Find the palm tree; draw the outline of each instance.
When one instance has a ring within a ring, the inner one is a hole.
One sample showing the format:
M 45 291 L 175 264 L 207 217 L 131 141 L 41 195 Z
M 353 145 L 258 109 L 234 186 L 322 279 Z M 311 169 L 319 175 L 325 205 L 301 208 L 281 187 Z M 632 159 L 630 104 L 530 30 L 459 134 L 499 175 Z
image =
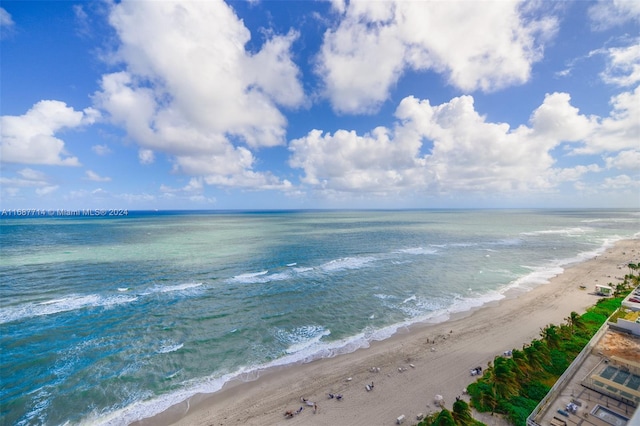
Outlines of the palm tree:
M 518 380 L 522 382 L 524 380 L 529 378 L 530 366 L 528 362 L 526 354 L 523 350 L 513 349 L 512 352 L 512 358 L 515 364 L 515 369 Z
M 531 344 L 523 346 L 523 351 L 527 359 L 529 365 L 531 369 L 538 370 L 542 370 L 544 365 L 548 364 L 550 359 L 548 349 L 546 345 L 540 340 L 534 339 Z
M 565 318 L 565 320 L 571 331 L 571 334 L 574 334 L 575 330 L 578 329 L 582 329 L 584 328 L 584 324 L 582 320 L 582 318 L 577 312 L 573 311 L 572 310 L 569 317 Z
M 456 423 L 452 414 L 449 410 L 443 408 L 436 418 L 433 424 L 431 425 L 436 426 L 456 426 Z
M 554 325 L 555 324 L 551 324 L 541 330 L 540 334 L 543 338 L 547 344 L 550 349 L 557 349 L 560 343 L 560 336 L 558 332 L 558 326 Z
M 515 363 L 512 358 L 499 357 L 495 357 L 492 377 L 495 388 L 496 394 L 499 398 L 506 399 L 518 393 L 520 388 L 515 371 Z
M 457 425 L 465 426 L 474 424 L 474 420 L 471 414 L 470 406 L 462 399 L 457 399 L 453 406 L 453 410 L 452 414 L 455 421 Z

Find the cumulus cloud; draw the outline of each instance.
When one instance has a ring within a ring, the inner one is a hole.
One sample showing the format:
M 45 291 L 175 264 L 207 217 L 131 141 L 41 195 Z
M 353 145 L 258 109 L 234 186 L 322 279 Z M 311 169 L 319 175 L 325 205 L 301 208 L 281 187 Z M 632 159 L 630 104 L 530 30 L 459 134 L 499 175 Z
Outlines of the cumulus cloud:
M 628 150 L 620 152 L 616 156 L 606 157 L 606 168 L 612 169 L 629 170 L 640 171 L 640 149 L 638 150 Z
M 108 19 L 118 35 L 120 43 L 115 56 L 125 66 L 124 70 L 103 76 L 100 91 L 95 94 L 95 104 L 109 112 L 112 120 L 125 128 L 129 136 L 142 148 L 141 152 L 165 152 L 174 158 L 175 171 L 189 175 L 206 176 L 208 181 L 234 186 L 242 184 L 248 174 L 260 175 L 253 171 L 254 158 L 250 150 L 285 144 L 286 119 L 278 107 L 299 107 L 304 101 L 304 93 L 299 78 L 299 70 L 290 58 L 290 47 L 298 35 L 292 31 L 284 35 L 269 34 L 258 52 L 249 52 L 245 47 L 252 35 L 229 6 L 220 0 L 206 2 L 186 2 L 174 1 L 152 2 L 123 1 L 113 5 Z M 265 183 L 272 178 L 264 176 Z
M 521 84 L 529 80 L 532 65 L 542 58 L 544 45 L 557 31 L 557 19 L 551 16 L 535 16 L 537 12 L 515 1 L 492 2 L 490 8 L 481 2 L 411 2 L 399 1 L 377 2 L 353 1 L 346 5 L 336 1 L 333 8 L 342 14 L 339 25 L 325 33 L 316 71 L 324 81 L 326 93 L 336 111 L 343 113 L 372 113 L 389 97 L 389 92 L 406 70 L 431 70 L 445 75 L 450 84 L 464 91 L 492 91 L 513 85 Z
M 83 111 L 77 111 L 63 102 L 52 100 L 44 100 L 37 103 L 22 116 L 1 116 L 0 123 L 2 163 L 38 164 L 76 166 L 80 165 L 79 160 L 66 152 L 64 141 L 55 136 L 62 129 L 70 129 L 94 122 L 98 115 L 96 110 L 88 108 Z
M 612 106 L 612 111 L 609 116 L 599 120 L 598 126 L 584 139 L 584 145 L 577 147 L 574 152 L 580 154 L 593 154 L 609 152 L 615 152 L 630 149 L 638 149 L 638 142 L 640 139 L 640 122 L 637 117 L 640 117 L 640 85 L 631 92 L 624 92 L 613 97 L 610 102 Z
M 438 106 L 411 96 L 401 101 L 395 113 L 397 121 L 392 128 L 379 127 L 364 135 L 358 135 L 355 131 L 339 130 L 332 134 L 317 129 L 290 143 L 290 166 L 304 170 L 303 183 L 316 190 L 327 192 L 363 192 L 384 194 L 401 192 L 452 193 L 490 192 L 504 193 L 552 191 L 562 182 L 575 182 L 590 173 L 599 173 L 604 169 L 595 163 L 559 169 L 556 164 L 557 148 L 563 145 L 570 147 L 589 147 L 600 152 L 616 153 L 639 139 L 628 132 L 626 142 L 592 145 L 599 135 L 614 129 L 621 135 L 635 124 L 628 118 L 628 111 L 623 113 L 621 103 L 628 107 L 633 100 L 613 98 L 614 112 L 605 119 L 583 115 L 572 103 L 567 93 L 553 93 L 545 96 L 541 105 L 532 113 L 528 124 L 512 128 L 506 123 L 489 122 L 475 110 L 473 96 L 460 96 Z M 609 161 L 609 167 L 633 161 L 632 154 L 625 154 L 624 158 Z M 565 150 L 567 155 L 577 155 L 577 151 Z
M 607 67 L 600 75 L 606 83 L 624 87 L 632 86 L 640 82 L 640 39 L 636 38 L 629 46 L 609 48 L 604 51 L 607 56 Z
M 605 30 L 615 26 L 623 24 L 627 22 L 633 22 L 640 23 L 640 4 L 635 0 L 601 0 L 589 8 L 589 14 L 593 27 L 598 30 Z

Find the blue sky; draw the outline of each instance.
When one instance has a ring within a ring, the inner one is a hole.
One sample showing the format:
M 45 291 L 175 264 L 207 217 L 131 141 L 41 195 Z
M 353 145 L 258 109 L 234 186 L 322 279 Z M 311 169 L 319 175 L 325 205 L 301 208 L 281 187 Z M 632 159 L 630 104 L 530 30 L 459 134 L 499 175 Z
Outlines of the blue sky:
M 261 1 L 239 2 L 207 1 L 2 1 L 0 12 L 1 36 L 1 208 L 6 209 L 114 209 L 214 209 L 535 207 L 640 207 L 640 1 L 531 1 Z

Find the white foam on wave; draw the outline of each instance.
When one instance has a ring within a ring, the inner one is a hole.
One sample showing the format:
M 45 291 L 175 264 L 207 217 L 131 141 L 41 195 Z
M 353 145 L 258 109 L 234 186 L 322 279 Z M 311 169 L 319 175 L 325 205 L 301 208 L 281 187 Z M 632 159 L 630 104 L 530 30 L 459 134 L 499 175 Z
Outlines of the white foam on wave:
M 237 275 L 233 277 L 228 280 L 229 282 L 246 283 L 250 283 L 261 282 L 262 278 L 263 277 L 268 274 L 268 270 L 258 272 L 250 273 L 245 273 Z
M 405 299 L 401 304 L 391 307 L 400 311 L 408 318 L 407 321 L 411 322 L 412 319 L 424 317 L 426 315 L 432 318 L 433 312 L 437 312 L 443 308 L 442 301 L 438 301 L 430 298 L 416 297 L 415 295 Z
M 347 257 L 333 260 L 326 263 L 320 266 L 320 269 L 325 272 L 333 272 L 337 271 L 344 270 L 360 269 L 364 267 L 370 266 L 370 264 L 376 260 L 374 257 L 368 256 L 362 256 L 360 257 Z
M 348 257 L 336 259 L 322 264 L 318 267 L 296 267 L 297 263 L 288 264 L 286 269 L 272 273 L 268 270 L 257 272 L 239 274 L 227 280 L 229 283 L 252 284 L 261 284 L 276 281 L 282 281 L 290 279 L 300 275 L 307 276 L 311 273 L 318 272 L 329 273 L 338 272 L 342 270 L 352 270 L 367 267 L 377 259 L 368 255 L 363 257 Z
M 433 248 L 417 247 L 413 247 L 415 248 L 409 248 L 401 249 L 397 250 L 397 253 L 401 253 L 415 255 L 428 255 L 435 254 L 439 251 L 437 249 Z
M 288 271 L 277 272 L 270 275 L 268 270 L 255 273 L 247 273 L 238 275 L 231 278 L 226 282 L 246 284 L 265 283 L 273 281 L 280 281 L 290 279 L 292 276 L 292 272 L 287 270 Z M 295 268 L 293 270 L 295 273 Z
M 523 276 L 519 277 L 507 285 L 501 292 L 505 292 L 512 288 L 517 288 L 529 290 L 538 285 L 547 284 L 553 278 L 564 272 L 564 268 L 569 265 L 580 263 L 593 258 L 601 254 L 609 248 L 613 246 L 619 239 L 604 239 L 602 245 L 591 250 L 580 252 L 572 257 L 555 260 L 546 265 L 540 266 L 532 266 L 522 265 L 531 271 L 531 272 Z
M 49 386 L 43 386 L 32 391 L 28 394 L 31 398 L 32 407 L 30 411 L 25 414 L 16 424 L 16 426 L 23 426 L 35 424 L 46 424 L 46 410 L 51 406 L 51 393 L 47 388 Z
M 466 312 L 483 306 L 488 303 L 497 301 L 506 298 L 500 291 L 490 291 L 486 293 L 474 295 L 473 297 L 456 295 L 453 304 L 447 309 L 447 313 L 452 314 Z
M 541 267 L 523 266 L 532 271 L 528 274 L 518 278 L 511 283 L 508 287 L 513 288 L 517 288 L 530 289 L 537 285 L 549 283 L 549 280 L 554 277 L 561 274 L 564 270 L 560 265 L 556 266 L 548 267 Z
M 370 266 L 377 258 L 370 256 L 359 256 L 357 257 L 345 257 L 324 263 L 317 267 L 301 266 L 296 266 L 297 262 L 288 264 L 286 269 L 271 273 L 267 270 L 256 272 L 250 272 L 233 276 L 226 281 L 230 283 L 251 284 L 262 284 L 274 281 L 282 281 L 291 279 L 300 275 L 307 276 L 311 273 L 329 273 L 338 272 L 344 270 L 365 268 Z
M 389 299 L 395 298 L 394 297 L 394 296 L 386 294 L 382 294 L 379 293 L 375 294 L 373 296 L 382 300 Z
M 585 223 L 596 223 L 603 222 L 610 223 L 608 222 L 619 223 L 627 223 L 636 222 L 636 219 L 632 218 L 596 218 L 594 219 L 585 219 L 580 222 Z M 630 214 L 636 216 L 640 215 L 640 212 L 634 212 Z
M 331 331 L 321 326 L 313 325 L 303 326 L 290 331 L 280 329 L 276 332 L 276 336 L 278 339 L 286 344 L 290 344 L 289 347 L 284 351 L 288 354 L 293 354 L 302 352 L 318 345 L 323 337 L 331 334 Z
M 413 301 L 417 300 L 417 299 L 416 295 L 413 295 L 405 299 L 402 303 L 405 304 L 411 301 Z
M 203 284 L 202 282 L 189 282 L 185 283 L 171 285 L 156 285 L 139 294 L 142 296 L 147 296 L 152 294 L 163 293 L 167 293 L 178 292 L 185 293 L 194 291 L 198 291 Z
M 158 354 L 164 354 L 177 351 L 183 347 L 185 345 L 182 343 L 164 343 L 157 351 Z
M 201 286 L 204 284 L 201 282 L 195 283 L 191 282 L 193 283 L 185 283 L 176 285 L 164 286 L 158 288 L 158 291 L 162 293 L 178 291 L 182 291 L 196 288 Z
M 297 263 L 292 263 L 287 265 L 287 268 L 284 268 L 272 273 L 268 270 L 257 272 L 239 274 L 227 280 L 228 283 L 251 284 L 262 284 L 274 281 L 283 281 L 291 279 L 297 276 L 306 276 L 316 268 L 311 267 L 296 267 Z
M 101 307 L 108 308 L 118 305 L 129 303 L 139 299 L 135 296 L 102 296 L 95 294 L 87 295 L 72 295 L 65 297 L 37 303 L 32 302 L 0 309 L 0 323 L 4 323 L 21 320 L 34 317 L 49 315 L 89 308 Z
M 528 236 L 555 235 L 563 235 L 571 237 L 574 236 L 582 236 L 590 230 L 578 227 L 570 227 L 572 228 L 554 229 L 544 230 L 527 232 L 523 232 L 519 235 Z
M 489 243 L 490 245 L 499 246 L 514 246 L 522 244 L 522 240 L 518 238 L 506 238 L 498 241 L 497 242 Z

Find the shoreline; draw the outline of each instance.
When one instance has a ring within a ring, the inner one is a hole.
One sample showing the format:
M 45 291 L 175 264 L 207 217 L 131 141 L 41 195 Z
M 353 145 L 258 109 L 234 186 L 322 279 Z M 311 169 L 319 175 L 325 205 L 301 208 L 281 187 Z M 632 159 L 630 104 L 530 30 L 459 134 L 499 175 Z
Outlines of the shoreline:
M 517 348 L 539 336 L 540 329 L 551 323 L 559 324 L 573 311 L 582 313 L 600 298 L 592 293 L 596 284 L 618 283 L 627 272 L 626 264 L 640 262 L 640 239 L 619 240 L 595 258 L 565 266 L 563 273 L 550 279 L 549 283 L 536 285 L 532 290 L 509 289 L 504 298 L 466 311 L 450 314 L 450 319 L 437 323 L 418 323 L 400 329 L 388 339 L 370 342 L 369 347 L 333 357 L 265 369 L 252 373 L 246 381 L 238 378 L 226 383 L 221 390 L 212 394 L 197 394 L 157 415 L 132 423 L 136 425 L 240 425 L 289 424 L 294 423 L 320 425 L 351 424 L 393 424 L 398 416 L 404 414 L 409 422 L 415 422 L 417 414 L 438 411 L 434 403 L 434 395 L 443 395 L 447 409 L 474 379 L 468 371 L 477 366 L 485 367 L 489 361 L 506 350 Z M 301 406 L 305 409 L 292 419 L 286 419 L 283 412 L 297 409 Z M 301 396 L 318 404 L 317 411 L 301 402 Z M 328 399 L 328 393 L 343 394 L 343 400 Z M 364 387 L 372 382 L 376 385 L 369 393 Z M 499 422 L 498 416 L 483 421 Z

